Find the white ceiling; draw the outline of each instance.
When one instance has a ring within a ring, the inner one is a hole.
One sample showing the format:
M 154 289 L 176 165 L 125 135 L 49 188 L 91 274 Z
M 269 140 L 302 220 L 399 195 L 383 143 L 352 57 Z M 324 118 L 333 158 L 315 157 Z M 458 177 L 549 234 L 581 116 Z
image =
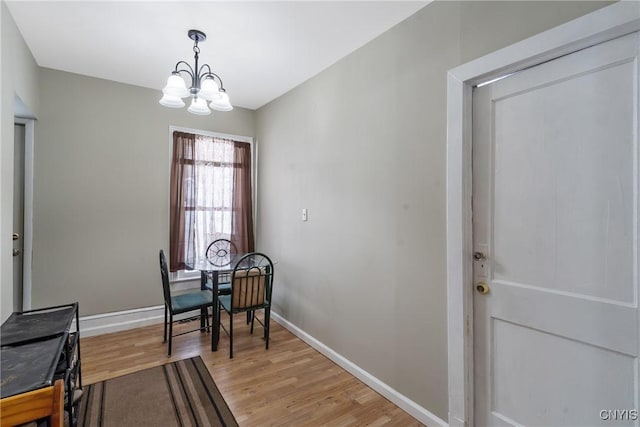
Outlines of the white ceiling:
M 207 40 L 200 44 L 200 63 L 208 63 L 221 78 L 234 106 L 257 109 L 303 82 L 379 35 L 425 6 L 429 1 L 237 1 L 185 1 L 179 2 L 157 1 L 86 1 L 6 1 L 8 7 L 36 61 L 41 66 L 161 90 L 177 61 L 184 60 L 193 65 L 192 41 L 186 36 L 189 29 L 198 29 L 207 33 Z

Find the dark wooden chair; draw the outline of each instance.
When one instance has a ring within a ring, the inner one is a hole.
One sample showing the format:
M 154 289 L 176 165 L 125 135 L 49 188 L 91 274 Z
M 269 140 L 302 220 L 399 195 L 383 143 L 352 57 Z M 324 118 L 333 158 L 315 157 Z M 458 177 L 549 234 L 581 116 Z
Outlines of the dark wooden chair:
M 273 262 L 264 254 L 255 252 L 243 256 L 236 264 L 231 274 L 231 290 L 230 294 L 219 296 L 219 305 L 218 316 L 222 310 L 229 314 L 229 330 L 222 325 L 218 317 L 218 327 L 222 327 L 230 339 L 230 358 L 233 358 L 233 315 L 244 311 L 250 316 L 251 322 L 250 331 L 252 335 L 256 319 L 263 327 L 264 331 L 265 348 L 269 349 L 270 312 L 274 272 Z M 256 310 L 264 310 L 264 324 L 256 315 Z
M 213 308 L 213 293 L 209 290 L 201 290 L 172 295 L 169 282 L 169 275 L 166 258 L 163 250 L 160 250 L 159 255 L 164 298 L 164 342 L 167 342 L 167 325 L 169 329 L 168 338 L 168 356 L 170 356 L 172 351 L 172 337 L 181 335 L 192 332 L 205 330 L 209 331 L 209 325 L 208 308 Z M 190 312 L 200 310 L 200 315 L 205 317 L 206 322 L 201 322 L 199 328 L 186 331 L 174 335 L 173 332 L 174 315 Z

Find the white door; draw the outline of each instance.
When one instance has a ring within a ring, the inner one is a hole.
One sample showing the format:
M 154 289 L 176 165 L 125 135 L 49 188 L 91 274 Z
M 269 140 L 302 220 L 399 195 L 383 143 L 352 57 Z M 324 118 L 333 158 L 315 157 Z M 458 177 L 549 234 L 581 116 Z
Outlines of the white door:
M 479 260 L 474 261 L 475 286 L 487 285 L 488 293 L 474 292 L 474 415 L 476 425 L 574 426 L 609 425 L 638 425 L 639 396 L 638 225 L 638 157 L 638 59 L 639 37 L 636 33 L 571 54 L 473 90 L 473 221 L 474 249 Z
M 14 124 L 14 186 L 13 209 L 13 311 L 21 311 L 23 308 L 23 257 L 24 247 L 23 243 L 24 239 L 24 180 L 25 158 L 25 126 L 21 124 Z

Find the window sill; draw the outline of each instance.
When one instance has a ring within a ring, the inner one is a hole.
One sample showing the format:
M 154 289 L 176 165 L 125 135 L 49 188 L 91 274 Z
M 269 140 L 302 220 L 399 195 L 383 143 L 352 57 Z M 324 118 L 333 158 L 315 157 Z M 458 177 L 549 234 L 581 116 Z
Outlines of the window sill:
M 199 275 L 191 277 L 176 277 L 175 275 L 171 278 L 170 282 L 173 283 L 187 282 L 196 281 L 200 281 L 200 277 Z

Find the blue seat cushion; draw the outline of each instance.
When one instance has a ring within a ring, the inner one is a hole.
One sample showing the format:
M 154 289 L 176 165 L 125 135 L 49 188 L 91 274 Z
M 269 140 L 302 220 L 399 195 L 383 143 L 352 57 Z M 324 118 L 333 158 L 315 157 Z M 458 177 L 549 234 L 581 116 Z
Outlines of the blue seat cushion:
M 219 295 L 218 299 L 220 303 L 224 308 L 226 311 L 230 311 L 231 307 L 231 295 L 227 294 L 228 295 Z
M 207 290 L 203 290 L 201 291 L 191 292 L 174 296 L 171 297 L 173 311 L 187 311 L 190 309 L 196 309 L 200 308 L 204 305 L 208 304 L 212 304 L 213 300 L 211 291 Z

